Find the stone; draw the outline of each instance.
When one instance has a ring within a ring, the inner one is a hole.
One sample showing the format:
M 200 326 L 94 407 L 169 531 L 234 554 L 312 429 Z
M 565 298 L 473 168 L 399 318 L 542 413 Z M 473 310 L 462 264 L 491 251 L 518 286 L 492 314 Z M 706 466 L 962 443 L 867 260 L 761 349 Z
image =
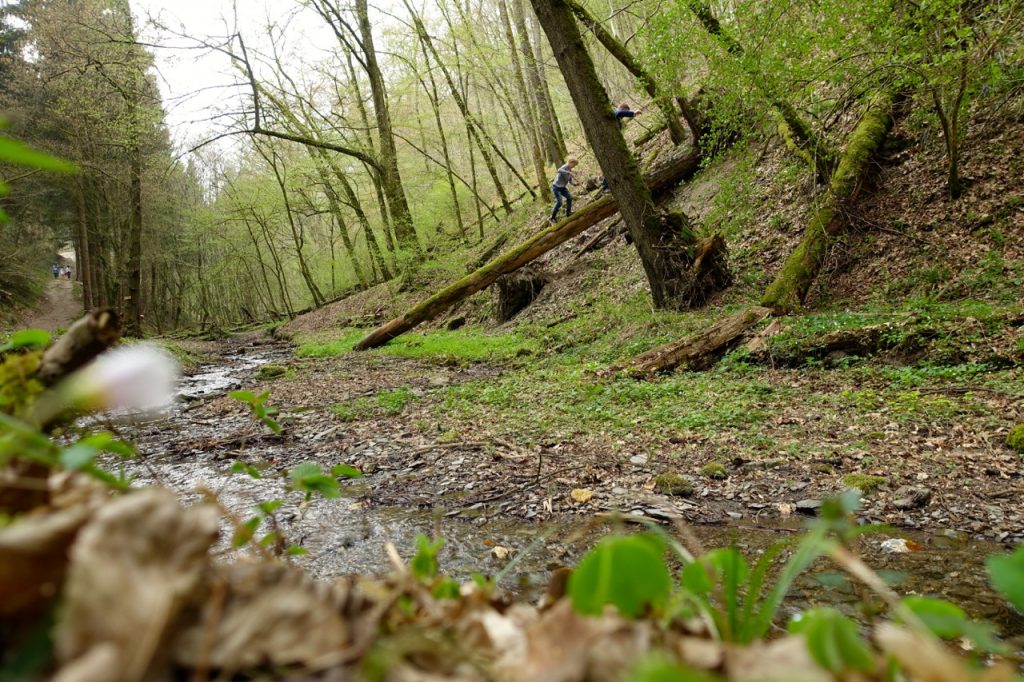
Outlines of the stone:
M 630 463 L 637 465 L 642 465 L 647 463 L 648 459 L 647 455 L 643 454 L 639 454 L 633 456 L 629 458 Z
M 894 494 L 892 505 L 896 508 L 903 510 L 916 509 L 926 506 L 931 501 L 932 493 L 930 489 L 922 486 L 901 486 Z
M 796 502 L 795 507 L 796 511 L 806 514 L 816 515 L 822 505 L 822 501 L 817 499 L 804 499 Z

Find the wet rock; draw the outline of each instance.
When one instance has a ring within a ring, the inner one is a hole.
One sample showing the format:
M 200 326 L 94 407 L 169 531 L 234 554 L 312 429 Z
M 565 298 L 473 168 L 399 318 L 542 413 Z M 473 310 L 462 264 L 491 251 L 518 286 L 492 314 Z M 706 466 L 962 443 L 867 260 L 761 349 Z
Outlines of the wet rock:
M 817 499 L 804 499 L 796 502 L 795 507 L 796 511 L 805 514 L 812 515 L 816 515 L 822 505 L 822 501 Z
M 895 508 L 903 510 L 916 509 L 926 506 L 931 501 L 932 495 L 932 491 L 928 488 L 921 486 L 903 486 L 896 490 L 892 504 Z

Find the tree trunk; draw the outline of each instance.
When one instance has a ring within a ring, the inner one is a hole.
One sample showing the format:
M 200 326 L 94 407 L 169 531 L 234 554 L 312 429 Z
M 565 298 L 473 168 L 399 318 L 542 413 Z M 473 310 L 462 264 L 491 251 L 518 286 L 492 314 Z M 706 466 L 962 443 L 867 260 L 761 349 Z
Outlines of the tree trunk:
M 86 312 L 93 308 L 92 268 L 90 254 L 90 248 L 86 201 L 83 187 L 81 181 L 77 185 L 76 195 L 78 212 L 78 231 L 79 261 L 76 265 L 77 273 L 83 287 L 83 307 Z
M 893 93 L 882 93 L 874 97 L 868 104 L 864 115 L 852 134 L 831 178 L 828 190 L 819 202 L 811 217 L 801 242 L 785 262 L 771 285 L 767 289 L 760 303 L 779 313 L 796 310 L 803 303 L 821 267 L 829 246 L 845 231 L 847 223 L 844 209 L 854 197 L 873 158 L 884 141 L 891 127 L 894 98 Z
M 142 195 L 142 153 L 139 141 L 136 140 L 131 151 L 130 168 L 130 216 L 128 245 L 127 278 L 128 300 L 125 309 L 125 335 L 131 337 L 142 337 L 142 309 L 141 305 L 142 283 L 142 238 L 143 218 Z
M 433 319 L 463 299 L 485 288 L 501 275 L 512 272 L 575 236 L 604 219 L 615 214 L 619 209 L 614 196 L 606 196 L 588 204 L 557 224 L 546 229 L 497 258 L 418 304 L 399 317 L 376 329 L 354 346 L 357 351 L 377 347 L 429 320 Z M 693 176 L 699 168 L 701 158 L 695 153 L 675 155 L 665 164 L 646 174 L 646 181 L 651 193 L 656 195 Z
M 425 45 L 420 40 L 420 45 L 424 60 L 424 65 L 427 72 L 430 85 L 428 96 L 434 116 L 435 123 L 438 131 L 442 153 L 444 170 L 448 184 L 459 233 L 463 240 L 467 239 L 466 227 L 462 216 L 460 204 L 453 174 L 453 165 L 440 111 L 440 99 L 436 82 Z
M 526 73 L 526 80 L 533 97 L 533 104 L 539 125 L 543 150 L 548 163 L 557 166 L 563 164 L 567 151 L 563 142 L 559 125 L 553 108 L 545 79 L 532 47 L 526 21 L 526 15 L 523 4 L 525 0 L 511 0 L 512 16 Z
M 656 308 L 681 308 L 687 306 L 691 298 L 692 283 L 688 271 L 693 262 L 696 240 L 686 217 L 680 213 L 666 219 L 658 210 L 613 115 L 610 102 L 587 52 L 571 9 L 561 0 L 531 0 L 538 18 L 547 35 L 574 102 L 589 143 L 614 196 L 641 260 L 650 286 L 653 302 Z
M 541 134 L 534 100 L 531 98 L 527 89 L 522 66 L 517 49 L 515 36 L 509 15 L 506 0 L 499 0 L 498 5 L 500 15 L 506 40 L 512 57 L 515 82 L 520 101 L 525 105 L 524 118 L 526 132 L 528 139 L 531 158 L 536 176 L 541 199 L 548 202 L 552 199 L 552 195 L 544 165 L 544 160 L 540 144 Z
M 367 74 L 369 79 L 378 129 L 382 188 L 387 199 L 395 232 L 395 237 L 400 246 L 417 250 L 419 246 L 410 210 L 400 175 L 384 79 L 378 64 L 367 7 L 367 0 L 355 0 L 355 7 L 357 15 Z
M 500 154 L 497 147 L 478 123 L 470 111 L 465 94 L 459 90 L 447 66 L 443 63 L 421 21 L 408 0 L 404 0 L 413 22 L 417 35 L 423 46 L 427 49 L 442 72 L 449 87 L 449 91 L 465 120 L 470 133 L 477 144 L 486 167 L 494 183 L 507 215 L 511 213 L 511 206 L 506 192 L 500 181 L 494 162 L 487 147 Z M 484 146 L 484 139 L 488 142 L 488 146 Z M 524 183 L 529 188 L 528 183 Z
M 660 92 L 653 77 L 646 71 L 624 45 L 608 32 L 596 18 L 576 0 L 564 0 L 582 24 L 588 28 L 611 55 L 617 60 L 635 77 L 661 111 L 667 125 L 672 142 L 676 145 L 682 144 L 686 138 L 686 133 L 675 110 L 671 97 Z

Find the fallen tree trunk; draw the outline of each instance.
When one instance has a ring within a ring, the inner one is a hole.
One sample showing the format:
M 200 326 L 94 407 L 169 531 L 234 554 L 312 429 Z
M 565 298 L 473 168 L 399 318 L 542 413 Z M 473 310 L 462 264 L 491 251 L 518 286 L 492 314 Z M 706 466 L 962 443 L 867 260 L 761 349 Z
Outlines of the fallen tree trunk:
M 380 346 L 423 323 L 436 317 L 458 302 L 490 285 L 501 275 L 512 272 L 617 212 L 619 208 L 613 196 L 607 195 L 585 206 L 569 217 L 544 230 L 497 258 L 418 304 L 405 313 L 373 331 L 354 346 L 354 350 L 364 350 Z M 700 167 L 700 155 L 693 151 L 670 157 L 669 161 L 645 174 L 644 178 L 652 194 L 658 194 L 693 176 Z
M 843 209 L 855 196 L 870 162 L 884 141 L 893 123 L 892 112 L 895 97 L 892 93 L 882 93 L 871 99 L 860 122 L 852 134 L 831 178 L 828 190 L 813 213 L 802 240 L 786 261 L 762 298 L 761 305 L 771 308 L 777 313 L 790 312 L 802 305 L 820 269 L 830 243 L 845 231 L 847 223 Z
M 705 368 L 739 341 L 748 330 L 771 315 L 772 311 L 768 308 L 754 306 L 734 314 L 697 333 L 650 350 L 622 364 L 610 367 L 602 372 L 602 376 L 610 376 L 623 371 L 635 378 L 647 378 L 659 372 L 668 372 L 680 367 L 695 370 Z

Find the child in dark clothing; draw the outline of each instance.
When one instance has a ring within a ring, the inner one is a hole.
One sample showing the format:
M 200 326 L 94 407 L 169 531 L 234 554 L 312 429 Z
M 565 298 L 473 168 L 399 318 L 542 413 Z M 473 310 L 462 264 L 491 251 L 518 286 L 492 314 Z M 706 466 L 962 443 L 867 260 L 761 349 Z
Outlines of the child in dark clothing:
M 575 184 L 575 178 L 572 172 L 574 168 L 578 165 L 577 159 L 570 157 L 563 166 L 556 171 L 556 176 L 552 183 L 552 188 L 555 198 L 555 204 L 552 210 L 549 220 L 552 224 L 556 222 L 556 218 L 564 198 L 566 206 L 565 214 L 567 218 L 571 214 L 572 202 L 572 197 L 567 188 L 568 184 Z
M 631 119 L 636 116 L 636 112 L 632 111 L 627 102 L 621 102 L 613 113 L 617 123 L 621 129 L 623 119 L 627 118 Z M 607 193 L 609 190 L 606 179 L 602 176 L 601 183 L 601 189 L 603 193 Z

